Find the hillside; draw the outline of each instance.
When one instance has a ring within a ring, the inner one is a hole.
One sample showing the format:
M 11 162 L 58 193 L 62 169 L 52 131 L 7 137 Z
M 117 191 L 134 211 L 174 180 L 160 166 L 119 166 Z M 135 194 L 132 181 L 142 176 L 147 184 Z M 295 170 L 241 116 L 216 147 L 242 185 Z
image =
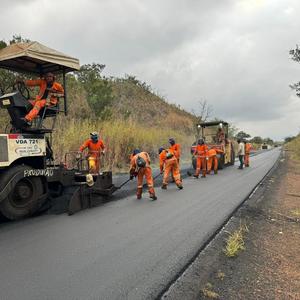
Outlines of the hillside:
M 61 115 L 57 124 L 57 128 L 54 134 L 54 147 L 58 160 L 62 160 L 65 152 L 72 150 L 77 150 L 79 146 L 85 139 L 89 137 L 89 132 L 94 131 L 99 131 L 108 148 L 105 160 L 106 167 L 114 169 L 124 169 L 128 164 L 128 158 L 131 152 L 135 148 L 139 148 L 150 153 L 153 161 L 157 161 L 157 151 L 160 146 L 168 146 L 168 141 L 169 137 L 174 137 L 176 141 L 182 144 L 183 152 L 183 159 L 190 160 L 190 146 L 195 137 L 194 126 L 196 121 L 196 117 L 173 104 L 169 104 L 163 99 L 153 93 L 139 83 L 126 79 L 111 79 L 109 83 L 111 90 L 112 99 L 98 116 L 95 109 L 91 108 L 88 99 L 88 93 L 83 85 L 77 83 L 73 78 L 69 78 L 68 82 L 69 90 L 69 114 L 67 118 Z
M 128 158 L 133 149 L 137 148 L 149 152 L 153 160 L 157 159 L 157 152 L 159 147 L 168 145 L 168 139 L 172 137 L 183 146 L 183 156 L 189 159 L 189 148 L 194 138 L 196 117 L 173 104 L 169 104 L 166 100 L 155 94 L 150 86 L 132 76 L 127 76 L 123 78 L 106 78 L 101 74 L 105 66 L 95 63 L 81 66 L 80 71 L 67 76 L 68 109 L 68 116 L 59 115 L 53 135 L 53 145 L 56 161 L 63 162 L 66 152 L 77 151 L 84 140 L 88 138 L 91 131 L 98 131 L 105 143 L 108 150 L 104 160 L 107 169 L 123 169 L 128 167 Z M 0 86 L 2 90 L 7 92 L 11 91 L 18 74 L 4 70 L 0 70 Z M 9 132 L 10 128 L 8 113 L 3 109 L 0 113 L 0 126 L 1 132 Z M 38 91 L 31 90 L 31 97 L 33 100 Z M 23 79 L 31 78 L 26 75 L 22 75 Z M 57 81 L 62 82 L 62 78 L 58 77 Z
M 163 99 L 142 86 L 137 82 L 126 80 L 119 80 L 112 83 L 113 93 L 115 100 L 113 104 L 113 114 L 115 118 L 129 118 L 139 123 L 147 126 L 156 127 L 163 129 L 170 129 L 177 130 L 183 133 L 190 134 L 194 134 L 194 125 L 196 122 L 196 117 L 173 104 L 169 104 Z

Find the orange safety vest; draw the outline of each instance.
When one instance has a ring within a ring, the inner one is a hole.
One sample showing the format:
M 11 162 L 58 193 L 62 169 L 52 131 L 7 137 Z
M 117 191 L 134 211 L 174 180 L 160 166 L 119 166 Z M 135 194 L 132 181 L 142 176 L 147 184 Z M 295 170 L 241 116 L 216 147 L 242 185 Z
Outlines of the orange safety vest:
M 150 158 L 148 153 L 146 152 L 141 152 L 135 155 L 131 158 L 130 170 L 133 171 L 138 169 L 137 162 L 137 158 L 139 157 L 143 158 L 146 162 L 146 168 L 149 167 L 150 167 Z
M 88 155 L 94 157 L 99 157 L 100 155 L 100 151 L 105 149 L 105 144 L 104 146 L 103 140 L 99 139 L 97 143 L 94 143 L 91 139 L 87 139 L 79 149 L 81 152 L 85 149 L 88 148 L 89 152 Z
M 205 145 L 197 145 L 194 152 L 195 155 L 202 156 L 206 157 L 207 155 L 208 149 L 207 145 L 203 144 Z
M 171 147 L 169 149 L 173 151 L 173 153 L 177 159 L 179 159 L 181 154 L 181 152 L 180 145 L 178 144 L 173 144 L 175 145 L 171 145 Z

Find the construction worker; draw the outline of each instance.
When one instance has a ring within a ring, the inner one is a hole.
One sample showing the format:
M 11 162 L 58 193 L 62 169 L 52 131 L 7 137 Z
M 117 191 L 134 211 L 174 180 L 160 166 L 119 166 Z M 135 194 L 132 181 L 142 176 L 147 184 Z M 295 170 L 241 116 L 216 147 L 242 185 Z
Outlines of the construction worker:
M 238 144 L 238 154 L 237 152 L 239 159 L 240 163 L 240 167 L 239 165 L 238 169 L 243 169 L 244 162 L 245 150 L 245 146 L 243 142 L 239 139 L 237 140 Z
M 26 86 L 31 87 L 39 86 L 39 92 L 35 99 L 30 101 L 33 107 L 26 116 L 22 120 L 28 125 L 30 125 L 32 121 L 36 118 L 40 110 L 47 105 L 49 106 L 53 106 L 57 105 L 58 101 L 58 97 L 63 97 L 64 93 L 64 89 L 63 89 L 62 85 L 55 81 L 55 75 L 49 72 L 43 78 L 34 80 L 27 80 L 23 81 L 18 79 L 17 82 L 23 82 Z
M 180 144 L 176 143 L 174 139 L 175 138 L 171 138 L 169 139 L 170 147 L 169 149 L 173 151 L 174 154 L 177 159 L 178 163 L 179 163 L 181 153 L 181 149 Z
M 100 167 L 100 154 L 104 155 L 105 151 L 105 147 L 104 143 L 102 139 L 99 139 L 99 136 L 97 132 L 94 132 L 90 133 L 90 139 L 86 140 L 79 149 L 79 152 L 83 152 L 84 149 L 88 148 L 88 159 L 89 169 L 90 173 L 96 174 L 99 173 Z
M 133 155 L 131 159 L 130 168 L 130 180 L 137 176 L 137 199 L 141 199 L 142 196 L 143 182 L 144 175 L 148 186 L 149 195 L 152 200 L 157 200 L 154 189 L 154 186 L 152 174 L 152 170 L 150 166 L 150 158 L 148 153 L 146 152 L 142 152 L 138 149 L 133 150 Z
M 223 124 L 221 123 L 220 122 L 219 127 L 217 133 L 217 143 L 224 143 L 225 139 L 225 134 L 223 128 Z
M 160 150 L 159 151 L 160 171 L 163 176 L 163 182 L 162 189 L 167 189 L 169 174 L 171 173 L 177 186 L 179 189 L 183 189 L 182 183 L 181 180 L 180 172 L 178 160 L 176 156 L 176 152 L 170 148 L 167 150 L 162 147 L 158 149 Z
M 245 152 L 244 161 L 245 167 L 249 167 L 250 160 L 250 156 L 251 144 L 246 141 L 244 141 L 245 148 Z
M 216 148 L 210 148 L 212 149 L 208 150 L 207 170 L 207 174 L 210 174 L 210 172 L 212 168 L 212 165 L 214 168 L 214 174 L 217 174 L 218 172 L 218 159 L 217 154 L 222 154 L 224 153 L 223 150 Z
M 208 148 L 206 144 L 205 143 L 203 138 L 200 138 L 195 149 L 194 154 L 196 156 L 197 160 L 196 167 L 196 171 L 194 175 L 195 178 L 198 178 L 200 173 L 201 168 L 202 170 L 202 176 L 200 177 L 205 178 L 206 176 L 206 172 L 207 166 L 206 166 L 208 158 Z

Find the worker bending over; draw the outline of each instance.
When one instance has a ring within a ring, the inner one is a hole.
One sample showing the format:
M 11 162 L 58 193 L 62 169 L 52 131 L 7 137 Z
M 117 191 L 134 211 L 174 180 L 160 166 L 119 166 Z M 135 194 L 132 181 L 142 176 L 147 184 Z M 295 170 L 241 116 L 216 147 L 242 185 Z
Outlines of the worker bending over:
M 99 136 L 97 132 L 94 132 L 90 133 L 90 139 L 86 140 L 79 149 L 79 152 L 83 152 L 84 149 L 88 148 L 88 159 L 89 169 L 90 173 L 95 174 L 99 173 L 100 167 L 100 154 L 104 155 L 105 151 L 105 147 L 104 143 L 102 139 L 99 139 Z
M 202 168 L 202 176 L 200 177 L 205 178 L 206 176 L 206 170 L 207 166 L 206 166 L 208 158 L 208 148 L 206 144 L 205 143 L 203 138 L 200 138 L 195 149 L 194 154 L 195 155 L 197 160 L 196 163 L 196 173 L 195 171 L 194 177 L 197 178 L 199 177 L 200 171 Z
M 154 189 L 152 173 L 152 170 L 150 166 L 150 158 L 148 153 L 146 152 L 142 152 L 138 149 L 135 149 L 132 156 L 130 166 L 130 180 L 137 176 L 137 199 L 141 199 L 142 195 L 143 183 L 143 178 L 145 177 L 148 187 L 149 194 L 151 199 L 153 200 L 157 200 Z
M 250 158 L 251 144 L 246 141 L 244 141 L 245 148 L 245 152 L 244 161 L 245 167 L 249 167 L 250 162 Z
M 214 174 L 217 174 L 218 172 L 218 159 L 217 154 L 222 154 L 224 153 L 223 150 L 216 148 L 211 148 L 207 153 L 208 158 L 207 163 L 207 174 L 210 174 L 211 169 L 212 171 L 212 165 L 214 169 Z
M 171 173 L 178 188 L 181 189 L 183 188 L 180 175 L 180 172 L 178 160 L 176 156 L 175 151 L 170 148 L 166 151 L 162 146 L 159 150 L 160 171 L 163 175 L 163 182 L 162 189 L 167 189 L 168 182 L 169 178 L 169 174 Z
M 46 106 L 55 106 L 58 102 L 58 98 L 64 96 L 64 90 L 61 84 L 55 81 L 55 76 L 51 73 L 47 73 L 44 77 L 34 80 L 27 80 L 23 81 L 18 79 L 17 82 L 23 82 L 26 86 L 31 87 L 35 87 L 35 86 L 39 87 L 39 92 L 35 99 L 36 100 L 30 100 L 30 102 L 33 106 L 33 107 L 26 116 L 22 119 L 28 126 L 38 115 L 40 110 Z

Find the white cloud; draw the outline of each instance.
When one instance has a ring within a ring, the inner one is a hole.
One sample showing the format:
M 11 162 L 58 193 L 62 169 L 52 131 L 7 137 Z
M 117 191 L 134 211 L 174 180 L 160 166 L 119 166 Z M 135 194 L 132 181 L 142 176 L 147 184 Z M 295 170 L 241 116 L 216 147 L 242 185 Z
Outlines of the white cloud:
M 221 1 L 173 0 L 102 0 L 78 1 L 64 0 L 58 1 L 34 0 L 9 2 L 5 0 L 0 3 L 2 14 L 0 32 L 0 38 L 8 39 L 14 34 L 20 34 L 33 40 L 37 40 L 51 47 L 78 57 L 84 63 L 96 61 L 107 65 L 106 75 L 122 76 L 126 73 L 134 75 L 152 85 L 154 89 L 167 97 L 169 101 L 177 103 L 188 109 L 195 107 L 199 99 L 206 98 L 213 107 L 216 115 L 231 122 L 255 135 L 262 135 L 278 138 L 299 130 L 298 115 L 300 99 L 293 97 L 288 85 L 300 79 L 300 65 L 289 60 L 288 51 L 299 42 L 300 14 L 300 2 L 296 0 L 225 0 Z M 287 126 L 281 126 L 281 122 L 285 122 Z

